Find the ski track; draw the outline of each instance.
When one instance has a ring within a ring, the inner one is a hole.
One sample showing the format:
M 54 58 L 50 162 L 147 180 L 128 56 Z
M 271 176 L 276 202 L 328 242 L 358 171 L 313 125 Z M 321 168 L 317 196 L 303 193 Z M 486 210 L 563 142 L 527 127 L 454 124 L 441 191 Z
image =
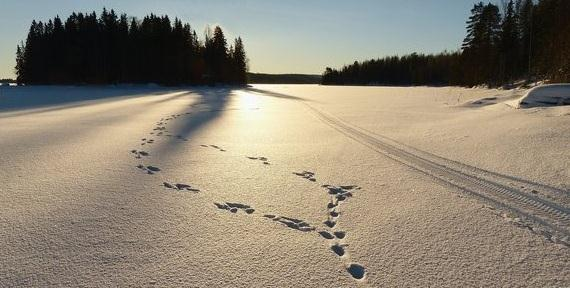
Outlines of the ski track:
M 495 206 L 517 214 L 524 219 L 512 219 L 515 223 L 542 235 L 551 241 L 570 246 L 570 209 L 562 205 L 540 197 L 541 194 L 557 199 L 564 199 L 568 198 L 568 193 L 558 189 L 509 176 L 505 176 L 441 157 L 397 142 L 391 139 L 355 126 L 326 113 L 306 103 L 303 103 L 318 119 L 344 135 L 399 163 L 430 177 L 445 185 L 450 186 L 465 192 Z

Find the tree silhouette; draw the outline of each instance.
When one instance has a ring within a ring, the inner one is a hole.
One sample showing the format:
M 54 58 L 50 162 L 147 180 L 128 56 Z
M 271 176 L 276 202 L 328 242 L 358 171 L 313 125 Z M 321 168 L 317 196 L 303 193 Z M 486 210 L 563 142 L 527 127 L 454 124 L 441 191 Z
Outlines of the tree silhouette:
M 499 69 L 499 80 L 504 83 L 520 77 L 519 72 L 521 70 L 520 63 L 521 58 L 520 55 L 520 45 L 519 41 L 520 37 L 518 29 L 518 21 L 513 1 L 510 0 L 505 9 L 505 13 L 501 25 L 499 51 L 500 56 Z
M 231 56 L 233 62 L 232 66 L 233 68 L 232 75 L 234 75 L 233 81 L 237 84 L 245 84 L 247 81 L 247 59 L 245 51 L 241 37 L 238 37 L 235 41 L 233 49 Z
M 323 74 L 322 83 L 340 85 L 367 85 L 371 84 L 394 85 L 464 85 L 469 86 L 483 84 L 494 86 L 505 84 L 524 78 L 547 79 L 558 82 L 570 82 L 570 16 L 570 0 L 541 0 L 534 4 L 532 0 L 510 0 L 505 5 L 502 17 L 498 6 L 491 3 L 485 4 L 481 2 L 474 4 L 466 24 L 466 35 L 461 46 L 461 51 L 450 53 L 446 52 L 433 55 L 413 54 L 402 56 L 394 56 L 354 63 L 337 70 L 327 67 Z
M 94 12 L 87 14 L 73 12 L 64 22 L 57 16 L 46 23 L 32 21 L 26 42 L 17 46 L 16 61 L 16 73 L 18 82 L 29 84 L 105 84 L 128 83 L 157 83 L 169 85 L 231 83 L 244 84 L 247 67 L 244 48 L 241 38 L 236 39 L 231 55 L 227 47 L 227 42 L 221 27 L 215 27 L 211 37 L 202 44 L 190 26 L 177 19 L 172 23 L 168 16 L 147 15 L 141 20 L 130 18 L 125 14 L 117 15 L 114 10 L 104 9 L 99 16 Z

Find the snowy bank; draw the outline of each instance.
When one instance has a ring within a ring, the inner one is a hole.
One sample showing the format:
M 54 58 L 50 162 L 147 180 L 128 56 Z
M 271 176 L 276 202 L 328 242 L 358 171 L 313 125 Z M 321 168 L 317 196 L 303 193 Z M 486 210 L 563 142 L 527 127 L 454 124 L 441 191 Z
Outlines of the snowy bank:
M 570 105 L 570 84 L 551 84 L 549 85 L 543 85 L 530 89 L 518 102 L 518 108 L 526 108 L 538 106 L 549 106 L 566 105 Z

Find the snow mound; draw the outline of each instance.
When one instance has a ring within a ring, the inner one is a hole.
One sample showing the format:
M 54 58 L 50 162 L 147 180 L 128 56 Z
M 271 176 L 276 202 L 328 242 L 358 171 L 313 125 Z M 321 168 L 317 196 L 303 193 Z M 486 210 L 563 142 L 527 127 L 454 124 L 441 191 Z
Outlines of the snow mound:
M 552 84 L 548 85 L 544 85 L 538 86 L 529 90 L 518 102 L 517 108 L 527 108 L 539 106 L 551 106 L 566 105 L 570 105 L 570 84 Z

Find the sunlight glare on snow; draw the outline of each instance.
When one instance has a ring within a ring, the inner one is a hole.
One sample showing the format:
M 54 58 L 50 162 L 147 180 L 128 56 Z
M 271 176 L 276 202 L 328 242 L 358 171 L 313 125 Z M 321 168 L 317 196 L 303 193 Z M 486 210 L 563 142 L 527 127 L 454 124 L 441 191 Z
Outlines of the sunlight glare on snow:
M 251 110 L 258 109 L 259 107 L 259 96 L 245 91 L 238 91 L 240 90 L 233 92 L 238 96 L 240 96 L 236 99 L 238 99 L 237 104 L 240 110 Z

